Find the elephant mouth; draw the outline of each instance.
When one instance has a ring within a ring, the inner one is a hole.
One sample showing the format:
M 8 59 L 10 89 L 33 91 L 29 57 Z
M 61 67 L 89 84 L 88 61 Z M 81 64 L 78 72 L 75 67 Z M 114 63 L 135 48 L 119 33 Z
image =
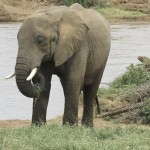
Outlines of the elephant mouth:
M 28 80 L 27 79 L 27 75 L 24 75 L 24 71 L 23 73 L 21 72 L 20 74 L 19 69 L 16 69 L 16 82 L 19 89 L 22 94 L 28 97 L 33 98 L 39 98 L 39 97 L 41 93 L 45 88 L 45 79 L 43 75 L 39 72 L 36 73 L 32 79 Z

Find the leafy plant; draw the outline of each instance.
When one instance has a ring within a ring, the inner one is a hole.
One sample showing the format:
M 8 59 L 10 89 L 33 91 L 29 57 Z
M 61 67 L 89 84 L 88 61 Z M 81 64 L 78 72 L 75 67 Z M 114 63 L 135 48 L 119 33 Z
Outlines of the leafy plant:
M 97 4 L 97 9 L 100 8 L 111 7 L 111 4 L 108 5 L 106 0 L 99 0 Z
M 85 7 L 94 6 L 99 3 L 99 0 L 57 0 L 57 3 L 61 3 L 66 5 L 70 5 L 74 3 L 78 3 Z M 104 0 L 102 0 L 102 1 L 103 1 Z
M 145 124 L 150 124 L 150 102 L 147 106 L 143 107 L 140 113 L 140 115 L 142 118 L 142 123 Z
M 131 85 L 135 85 L 137 86 L 141 84 L 146 83 L 146 81 L 150 80 L 150 74 L 144 67 L 140 67 L 136 65 L 131 64 L 127 69 L 127 71 L 119 77 L 117 78 L 111 83 L 111 87 L 118 88 L 123 88 L 125 86 Z

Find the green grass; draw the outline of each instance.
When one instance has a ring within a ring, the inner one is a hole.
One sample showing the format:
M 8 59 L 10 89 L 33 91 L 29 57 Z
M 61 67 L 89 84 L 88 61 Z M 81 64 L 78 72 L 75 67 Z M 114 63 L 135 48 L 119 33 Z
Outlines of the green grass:
M 133 19 L 137 17 L 142 17 L 147 16 L 141 12 L 137 11 L 132 11 L 124 10 L 119 8 L 111 7 L 101 8 L 97 7 L 96 10 L 108 18 L 112 18 L 123 19 Z
M 3 150 L 121 150 L 141 150 L 139 149 L 145 150 L 149 150 L 150 146 L 150 130 L 145 128 L 146 129 L 141 129 L 134 127 L 136 126 L 130 127 L 117 127 L 98 129 L 79 127 L 68 127 L 56 125 L 52 125 L 50 126 L 46 126 L 38 128 L 39 127 L 26 128 L 16 129 L 12 129 L 0 131 L 0 149 Z

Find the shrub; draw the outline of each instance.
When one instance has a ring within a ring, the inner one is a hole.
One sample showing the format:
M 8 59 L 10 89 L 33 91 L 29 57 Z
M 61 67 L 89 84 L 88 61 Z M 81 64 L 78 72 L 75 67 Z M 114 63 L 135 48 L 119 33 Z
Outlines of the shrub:
M 78 3 L 85 7 L 94 6 L 98 4 L 100 4 L 98 3 L 105 0 L 57 0 L 57 3 L 65 4 L 66 5 L 70 5 L 74 3 Z
M 111 84 L 111 87 L 118 88 L 122 88 L 126 86 L 132 85 L 136 85 L 137 86 L 141 84 L 146 83 L 149 79 L 150 81 L 150 74 L 145 68 L 141 66 L 142 67 L 135 65 L 131 64 L 127 69 L 127 71 L 119 77 L 114 80 Z
M 142 118 L 142 123 L 145 124 L 150 124 L 150 102 L 149 104 L 142 108 L 141 113 L 140 111 L 140 115 Z
M 129 102 L 134 102 L 134 103 L 143 101 L 145 98 L 149 98 L 150 96 L 150 81 L 149 81 L 146 83 L 142 84 L 138 86 L 132 87 L 131 89 L 125 90 L 124 89 L 124 93 L 121 99 L 124 100 L 128 101 Z

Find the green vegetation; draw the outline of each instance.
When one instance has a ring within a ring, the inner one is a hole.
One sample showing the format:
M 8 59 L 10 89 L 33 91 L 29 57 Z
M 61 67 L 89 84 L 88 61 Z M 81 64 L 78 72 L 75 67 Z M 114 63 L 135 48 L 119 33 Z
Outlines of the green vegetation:
M 147 17 L 148 17 L 148 12 L 147 8 L 138 9 L 134 9 L 134 5 L 134 4 L 139 3 L 136 1 L 131 3 L 132 2 L 128 1 L 130 3 L 124 6 L 126 7 L 124 7 L 123 3 L 121 3 L 122 5 L 119 6 L 118 4 L 120 4 L 119 2 L 110 0 L 111 1 L 105 0 L 57 0 L 57 3 L 60 4 L 70 5 L 74 3 L 78 3 L 85 7 L 95 7 L 96 10 L 102 14 L 107 18 L 113 20 L 121 20 L 128 19 L 130 20 L 143 19 Z M 146 2 L 142 0 L 140 3 L 143 4 Z M 132 3 L 133 5 L 131 5 Z
M 136 150 L 138 149 L 149 150 L 150 144 L 149 139 L 150 141 L 150 132 L 149 128 L 141 129 L 134 126 L 130 127 L 123 128 L 125 127 L 116 127 L 116 126 L 99 129 L 79 127 L 71 127 L 55 125 L 38 127 L 26 128 L 17 129 L 1 130 L 0 133 L 0 149 L 5 150 L 7 149 L 10 150 L 45 150 L 96 150 L 100 149 L 104 150 L 124 150 L 129 149 Z
M 147 87 L 147 89 L 149 88 L 149 84 L 146 85 L 147 81 L 149 83 L 150 81 L 150 74 L 144 66 L 139 66 L 131 64 L 127 69 L 127 71 L 120 76 L 115 79 L 110 85 L 109 88 L 101 88 L 100 93 L 103 97 L 110 99 L 114 100 L 115 99 L 118 97 L 119 98 L 121 98 L 123 94 L 129 91 L 132 91 L 131 96 L 134 90 L 132 89 L 136 89 L 135 93 L 137 90 L 138 92 L 143 89 L 146 93 L 146 89 L 142 87 L 144 86 Z M 110 98 L 110 94 L 113 97 L 111 98 Z M 126 94 L 129 95 L 129 94 L 130 93 Z
M 126 86 L 133 86 L 133 85 L 137 86 L 141 84 L 146 83 L 149 79 L 150 81 L 150 74 L 147 70 L 147 69 L 141 66 L 139 66 L 131 64 L 128 68 L 127 66 L 127 71 L 119 77 L 114 80 L 111 84 L 111 87 L 118 88 L 122 88 Z
M 142 122 L 145 124 L 150 124 L 150 102 L 149 104 L 142 108 L 141 112 L 140 113 L 140 114 L 142 118 Z
M 61 3 L 66 5 L 70 5 L 74 3 L 78 3 L 85 7 L 94 6 L 98 4 L 99 2 L 99 0 L 57 0 L 57 3 Z
M 105 16 L 105 17 L 115 19 L 136 19 L 138 16 L 138 18 L 140 17 L 144 17 L 147 15 L 143 13 L 138 11 L 134 11 L 126 10 L 119 8 L 112 7 L 108 7 L 100 8 L 99 5 L 96 9 L 96 10 Z
M 120 106 L 121 108 L 124 104 L 124 102 L 126 106 L 128 102 L 129 110 L 131 110 L 129 109 L 135 106 L 133 105 L 141 102 L 145 102 L 145 104 L 142 108 L 138 108 L 132 111 L 128 111 L 126 115 L 122 116 L 125 117 L 120 121 L 124 121 L 128 120 L 128 124 L 130 122 L 148 124 L 150 123 L 150 90 L 149 92 L 150 86 L 150 74 L 149 69 L 144 63 L 141 65 L 135 65 L 131 64 L 127 69 L 127 71 L 113 81 L 108 88 L 101 88 L 99 92 L 100 96 L 105 100 L 105 99 L 109 100 L 107 102 L 102 102 L 103 106 L 102 110 L 105 111 L 105 109 L 108 110 L 113 110 L 112 103 L 117 107 L 118 101 L 121 106 Z M 111 105 L 110 106 L 106 103 L 109 101 L 110 101 Z M 115 104 L 116 102 L 116 106 Z
M 43 9 L 47 8 L 51 5 L 56 5 L 60 6 L 61 5 L 65 5 L 69 6 L 74 3 L 78 3 L 87 8 L 90 8 L 95 9 L 99 12 L 103 14 L 108 20 L 113 21 L 126 21 L 126 20 L 130 21 L 134 21 L 138 20 L 143 21 L 150 21 L 150 13 L 149 0 L 29 0 L 7 0 L 7 2 L 3 0 L 2 4 L 3 3 L 5 10 L 9 12 L 11 17 L 7 18 L 9 17 L 5 16 L 6 19 L 4 20 L 9 21 L 20 21 L 24 20 L 27 16 L 31 14 L 32 10 L 36 10 L 40 8 Z M 14 8 L 10 10 L 10 6 Z M 24 12 L 24 8 L 27 7 L 28 9 L 27 8 Z M 18 12 L 18 7 L 20 8 Z M 16 14 L 17 11 L 17 16 Z

